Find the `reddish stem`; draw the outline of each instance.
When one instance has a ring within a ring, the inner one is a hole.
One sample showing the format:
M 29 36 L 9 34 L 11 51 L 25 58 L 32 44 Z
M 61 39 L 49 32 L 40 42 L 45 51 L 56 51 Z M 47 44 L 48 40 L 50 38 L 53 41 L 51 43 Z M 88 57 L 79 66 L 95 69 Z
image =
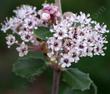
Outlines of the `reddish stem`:
M 53 69 L 53 81 L 52 90 L 51 94 L 58 94 L 59 92 L 60 79 L 61 75 L 61 70 L 57 70 Z

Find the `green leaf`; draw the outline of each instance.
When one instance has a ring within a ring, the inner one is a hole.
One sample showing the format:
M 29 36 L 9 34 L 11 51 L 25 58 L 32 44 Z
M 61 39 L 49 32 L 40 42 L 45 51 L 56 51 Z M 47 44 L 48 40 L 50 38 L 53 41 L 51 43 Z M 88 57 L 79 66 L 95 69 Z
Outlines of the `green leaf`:
M 75 68 L 69 68 L 68 70 L 64 71 L 63 76 L 63 81 L 69 85 L 72 89 L 75 89 L 83 91 L 89 89 L 90 89 L 91 84 L 93 83 L 89 76 L 89 74 L 84 73 L 79 70 Z
M 10 82 L 9 84 L 10 88 L 14 89 L 23 90 L 27 88 L 29 84 L 29 83 L 26 79 L 19 77 L 13 73 L 11 77 Z
M 49 28 L 44 27 L 40 27 L 34 31 L 36 36 L 38 36 L 36 37 L 42 40 L 46 40 L 53 35 L 50 31 Z
M 45 60 L 44 54 L 41 52 L 29 52 L 28 55 L 27 55 L 22 58 L 26 58 L 37 59 Z
M 13 64 L 13 72 L 17 74 L 16 75 L 20 76 L 29 80 L 34 80 L 32 79 L 36 76 L 38 76 L 42 73 L 43 73 L 47 66 L 46 65 L 44 61 L 44 59 L 41 53 L 36 53 L 38 52 L 34 53 L 30 53 L 26 56 L 21 58 L 19 58 L 17 62 Z
M 60 93 L 59 94 L 98 94 L 96 92 L 94 92 L 94 87 L 91 88 L 91 89 L 88 90 L 82 91 L 81 90 L 75 90 L 68 87 L 68 85 L 65 86 L 66 87 L 61 90 L 61 88 L 60 88 Z M 62 85 L 62 84 L 61 84 Z M 64 87 L 64 86 L 63 86 Z

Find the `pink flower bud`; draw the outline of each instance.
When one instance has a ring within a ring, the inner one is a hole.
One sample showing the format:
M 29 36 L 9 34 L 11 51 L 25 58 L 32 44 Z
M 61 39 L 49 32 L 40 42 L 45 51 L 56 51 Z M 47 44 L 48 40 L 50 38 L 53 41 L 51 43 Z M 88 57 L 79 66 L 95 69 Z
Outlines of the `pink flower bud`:
M 62 16 L 61 15 L 60 11 L 59 13 L 58 11 L 55 15 L 58 17 Z
M 46 13 L 42 13 L 41 18 L 41 19 L 46 21 L 50 19 L 50 14 Z

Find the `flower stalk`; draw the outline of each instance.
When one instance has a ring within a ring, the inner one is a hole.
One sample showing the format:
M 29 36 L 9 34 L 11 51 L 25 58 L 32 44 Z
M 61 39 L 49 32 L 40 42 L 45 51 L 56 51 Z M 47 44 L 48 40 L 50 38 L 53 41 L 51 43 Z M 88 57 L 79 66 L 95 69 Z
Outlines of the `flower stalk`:
M 52 89 L 51 94 L 59 94 L 59 88 L 61 75 L 61 71 L 58 67 L 58 65 L 55 69 L 53 66 L 53 76 Z M 62 0 L 55 0 L 56 7 L 57 5 L 59 8 L 60 13 L 62 14 L 61 1 Z
M 61 0 L 55 0 L 56 7 L 57 5 L 61 14 L 62 14 L 62 9 L 61 4 Z
M 52 90 L 51 94 L 59 94 L 59 90 L 60 80 L 61 74 L 61 70 L 59 70 L 53 69 L 53 81 Z

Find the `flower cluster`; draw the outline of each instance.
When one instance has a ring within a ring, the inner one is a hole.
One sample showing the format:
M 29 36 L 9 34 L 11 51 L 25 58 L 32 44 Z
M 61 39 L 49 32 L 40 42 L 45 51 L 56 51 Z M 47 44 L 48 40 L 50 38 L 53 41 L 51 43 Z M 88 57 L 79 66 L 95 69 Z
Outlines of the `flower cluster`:
M 71 66 L 71 63 L 76 63 L 81 59 L 79 58 L 88 56 L 92 57 L 94 55 L 100 55 L 104 56 L 104 50 L 107 48 L 103 46 L 105 45 L 103 44 L 107 43 L 106 38 L 107 37 L 103 34 L 110 32 L 106 29 L 107 26 L 103 24 L 102 25 L 92 20 L 89 16 L 91 15 L 85 15 L 85 14 L 81 12 L 79 15 L 71 13 L 67 12 L 69 13 L 65 13 L 61 21 L 61 22 L 56 25 L 54 25 L 52 29 L 50 31 L 54 33 L 53 36 L 54 37 L 50 37 L 47 42 L 48 46 L 48 52 L 47 54 L 51 61 L 58 63 L 63 68 Z
M 8 30 L 11 30 L 12 32 L 13 33 L 8 35 L 7 34 L 6 39 L 8 47 L 12 46 L 14 44 L 18 44 L 16 45 L 20 46 L 15 49 L 19 52 L 19 56 L 23 56 L 27 54 L 28 52 L 28 47 L 26 43 L 31 42 L 31 43 L 35 43 L 37 41 L 33 33 L 33 29 L 37 28 L 40 23 L 40 19 L 37 18 L 36 15 L 37 17 L 36 7 L 31 6 L 27 5 L 21 5 L 23 6 L 16 8 L 18 9 L 13 11 L 15 14 L 15 16 L 6 21 L 5 22 L 2 26 L 2 29 L 1 30 L 5 32 L 3 33 L 7 33 Z M 18 36 L 20 40 L 19 41 L 14 37 L 17 36 Z
M 70 12 L 67 12 L 63 14 L 63 17 L 60 13 L 58 7 L 52 4 L 43 4 L 43 8 L 37 11 L 36 12 L 36 7 L 31 6 L 27 5 L 21 5 L 23 6 L 17 8 L 17 10 L 14 10 L 15 16 L 9 19 L 7 19 L 3 25 L 1 30 L 5 33 L 9 30 L 13 31 L 11 35 L 9 31 L 9 33 L 6 37 L 6 42 L 9 49 L 12 45 L 16 44 L 17 46 L 16 50 L 19 52 L 19 56 L 21 57 L 27 54 L 29 50 L 35 50 L 35 48 L 42 50 L 43 47 L 40 48 L 39 45 L 41 45 L 40 41 L 38 36 L 35 36 L 34 29 L 38 29 L 40 26 L 45 27 L 51 28 L 49 32 L 53 34 L 53 36 L 48 38 L 46 41 L 42 40 L 45 44 L 44 47 L 46 49 L 46 53 L 50 60 L 51 61 L 56 63 L 63 68 L 71 66 L 72 62 L 76 63 L 81 59 L 79 58 L 88 56 L 92 57 L 94 55 L 100 55 L 104 56 L 104 50 L 107 48 L 103 46 L 105 45 L 103 44 L 107 43 L 106 37 L 105 33 L 108 33 L 107 26 L 104 24 L 99 24 L 98 22 L 94 21 L 91 19 L 89 14 L 87 15 L 81 12 L 80 12 L 79 16 L 78 14 L 74 14 Z
M 35 35 L 34 34 L 34 29 L 36 29 L 40 26 L 45 26 L 44 21 L 44 17 L 45 17 L 45 21 L 48 21 L 46 20 L 48 17 L 46 16 L 50 15 L 50 18 L 47 20 L 52 19 L 52 15 L 54 19 L 54 20 L 61 15 L 60 14 L 58 11 L 58 7 L 55 6 L 51 4 L 44 4 L 43 7 L 43 9 L 37 11 L 36 9 L 37 8 L 32 6 L 26 5 L 22 5 L 22 6 L 17 8 L 17 9 L 13 11 L 15 14 L 16 15 L 9 19 L 7 19 L 4 23 L 3 25 L 2 23 L 2 29 L 1 29 L 4 33 L 8 33 L 8 31 L 13 31 L 11 35 L 10 32 L 9 33 L 6 37 L 6 42 L 8 46 L 9 49 L 12 45 L 16 44 L 17 45 L 19 46 L 15 49 L 19 52 L 19 56 L 21 56 L 21 57 L 27 54 L 29 50 L 29 44 L 34 45 L 32 46 L 36 46 L 40 44 L 39 43 Z M 40 12 L 41 10 L 42 12 L 42 13 Z

